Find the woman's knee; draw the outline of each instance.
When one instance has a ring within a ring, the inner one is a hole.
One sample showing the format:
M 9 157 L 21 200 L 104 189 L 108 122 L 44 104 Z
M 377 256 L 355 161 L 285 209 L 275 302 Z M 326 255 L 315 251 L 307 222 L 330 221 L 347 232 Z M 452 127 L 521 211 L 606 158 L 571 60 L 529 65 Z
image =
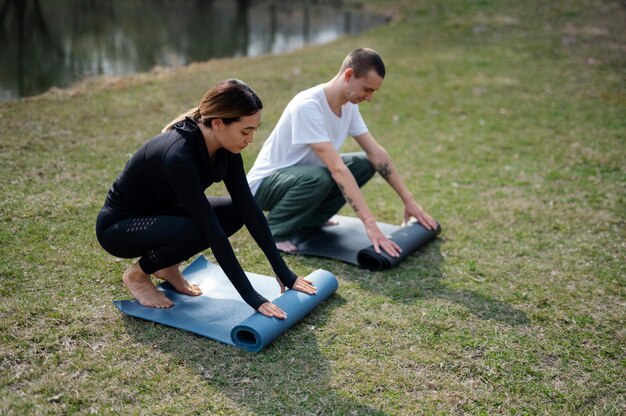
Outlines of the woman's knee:
M 98 219 L 96 227 L 96 235 L 99 243 L 107 252 L 117 257 L 126 258 L 140 257 L 150 250 L 161 247 L 174 247 L 178 246 L 199 247 L 198 251 L 207 247 L 206 240 L 200 231 L 189 218 L 174 216 L 155 216 L 126 218 L 112 223 L 104 215 L 104 220 Z
M 223 230 L 227 236 L 231 236 L 243 227 L 244 223 L 243 219 L 234 205 L 230 197 L 208 197 L 208 200 L 214 211 Z

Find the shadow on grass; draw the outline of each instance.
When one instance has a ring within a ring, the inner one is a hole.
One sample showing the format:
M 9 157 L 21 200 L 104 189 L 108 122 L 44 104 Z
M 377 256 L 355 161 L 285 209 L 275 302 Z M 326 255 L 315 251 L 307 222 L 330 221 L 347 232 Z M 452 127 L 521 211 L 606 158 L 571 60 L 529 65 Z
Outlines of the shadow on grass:
M 324 268 L 339 276 L 356 283 L 365 290 L 375 293 L 379 293 L 400 302 L 414 303 L 424 299 L 436 298 L 445 299 L 464 306 L 470 312 L 483 319 L 493 320 L 511 325 L 528 325 L 531 321 L 524 312 L 516 309 L 506 302 L 500 301 L 473 290 L 455 290 L 450 288 L 443 282 L 444 278 L 443 267 L 445 261 L 440 249 L 443 239 L 437 238 L 424 248 L 407 258 L 397 267 L 381 272 L 370 272 L 337 261 L 314 258 L 301 258 L 312 268 Z
M 259 353 L 252 353 L 180 330 L 125 316 L 123 317 L 127 332 L 138 342 L 148 345 L 174 357 L 172 361 L 181 363 L 202 379 L 201 383 L 219 390 L 220 394 L 237 403 L 239 409 L 228 409 L 241 412 L 241 407 L 254 414 L 300 414 L 304 415 L 335 414 L 386 415 L 381 411 L 342 395 L 332 386 L 330 364 L 322 353 L 316 333 L 324 330 L 330 318 L 330 311 L 346 302 L 336 293 L 304 319 Z M 214 405 L 215 397 L 207 397 L 206 409 L 199 408 L 195 399 L 193 412 L 215 411 Z

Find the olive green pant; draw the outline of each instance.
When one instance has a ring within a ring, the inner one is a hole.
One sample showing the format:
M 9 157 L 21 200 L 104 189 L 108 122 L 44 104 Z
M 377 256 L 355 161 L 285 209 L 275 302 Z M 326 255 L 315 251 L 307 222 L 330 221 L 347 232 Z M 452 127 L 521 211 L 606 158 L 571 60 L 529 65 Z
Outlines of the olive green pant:
M 323 224 L 339 211 L 346 201 L 326 166 L 297 165 L 278 170 L 270 176 L 262 180 L 261 184 L 255 195 L 256 200 L 262 210 L 269 211 L 267 218 L 271 233 L 277 241 L 284 241 L 304 227 L 319 226 Z M 341 154 L 342 159 L 353 175 L 360 188 L 374 175 L 375 171 L 364 152 Z

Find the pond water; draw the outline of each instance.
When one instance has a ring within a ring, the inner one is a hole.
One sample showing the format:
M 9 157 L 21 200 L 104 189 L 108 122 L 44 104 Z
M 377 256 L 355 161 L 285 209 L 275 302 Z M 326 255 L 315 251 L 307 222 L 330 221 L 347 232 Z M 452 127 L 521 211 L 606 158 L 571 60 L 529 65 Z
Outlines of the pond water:
M 386 17 L 343 8 L 338 1 L 236 0 L 4 0 L 0 6 L 0 100 L 4 101 L 39 94 L 53 87 L 64 88 L 87 77 L 103 75 L 119 76 L 148 71 L 156 66 L 173 67 L 220 57 L 249 56 L 270 53 L 283 53 L 309 44 L 324 43 L 346 34 L 354 34 L 387 22 Z

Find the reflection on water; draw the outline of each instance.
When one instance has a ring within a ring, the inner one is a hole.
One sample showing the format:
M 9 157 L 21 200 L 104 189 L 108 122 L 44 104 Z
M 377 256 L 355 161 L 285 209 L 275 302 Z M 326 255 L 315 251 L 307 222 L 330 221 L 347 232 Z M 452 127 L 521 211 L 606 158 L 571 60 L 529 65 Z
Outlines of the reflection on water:
M 83 78 L 96 75 L 111 75 L 115 76 L 147 71 L 156 66 L 177 66 L 217 57 L 250 56 L 268 53 L 280 53 L 295 49 L 305 44 L 327 42 L 345 34 L 353 34 L 385 22 L 386 18 L 314 2 L 270 0 L 59 0 L 50 1 L 28 0 L 4 0 L 0 6 L 0 101 L 38 94 L 52 87 L 66 87 Z

